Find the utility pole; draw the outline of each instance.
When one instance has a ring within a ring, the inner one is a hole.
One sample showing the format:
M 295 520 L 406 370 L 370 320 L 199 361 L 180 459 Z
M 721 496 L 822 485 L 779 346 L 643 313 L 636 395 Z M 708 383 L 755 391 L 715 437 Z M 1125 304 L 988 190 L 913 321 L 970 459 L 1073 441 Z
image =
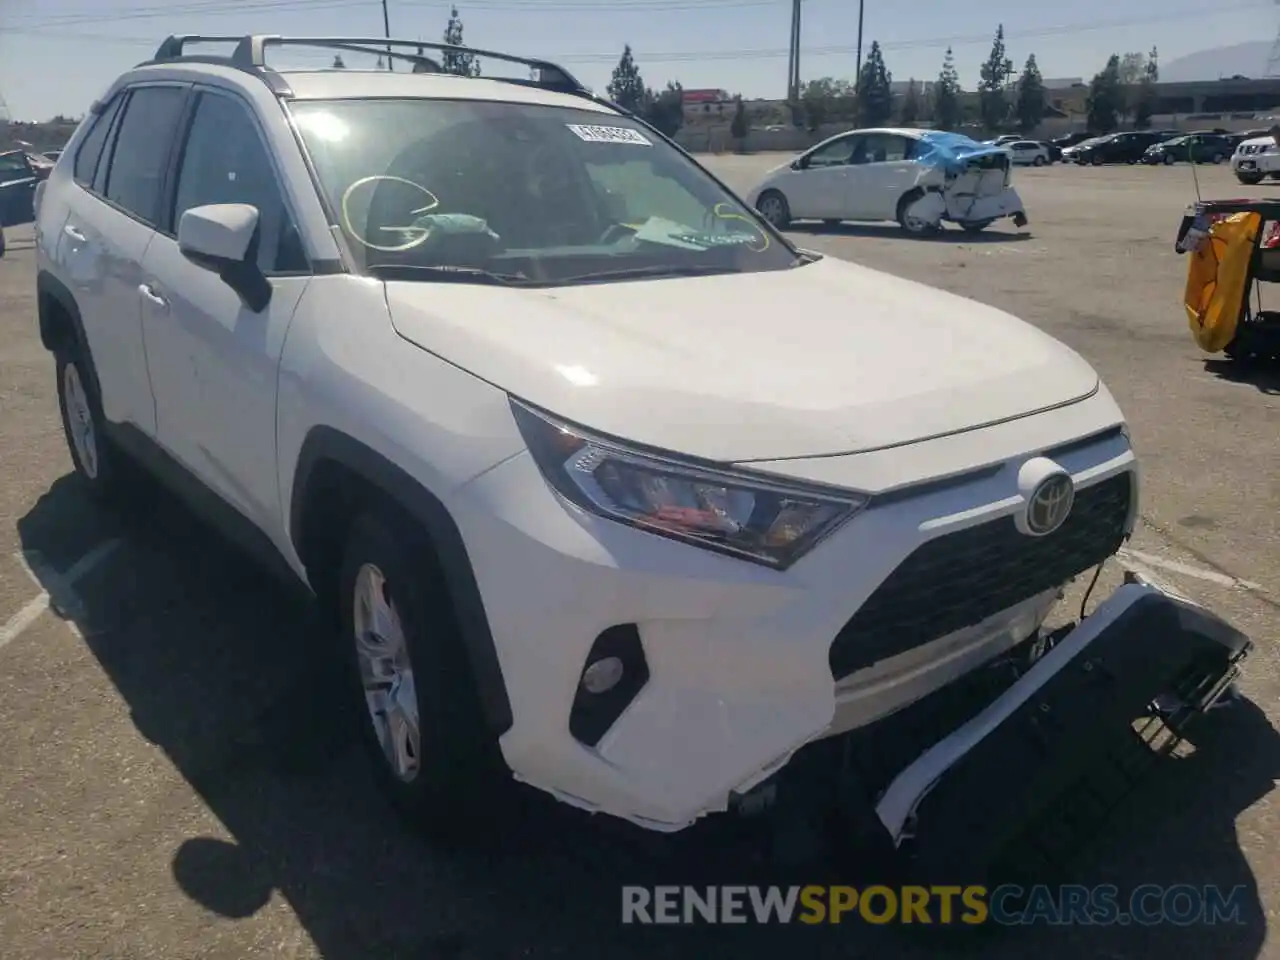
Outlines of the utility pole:
M 381 0 L 382 11 L 384 24 L 384 37 L 389 40 L 391 36 L 389 23 L 388 0 Z M 391 45 L 387 44 L 387 66 L 389 71 L 394 71 L 394 68 Z
M 802 0 L 793 0 L 788 83 L 788 100 L 794 103 L 800 99 L 800 51 L 801 29 L 801 6 Z
M 862 59 L 864 15 L 865 0 L 859 0 L 859 10 L 857 40 L 856 70 L 855 77 L 855 93 L 860 83 Z

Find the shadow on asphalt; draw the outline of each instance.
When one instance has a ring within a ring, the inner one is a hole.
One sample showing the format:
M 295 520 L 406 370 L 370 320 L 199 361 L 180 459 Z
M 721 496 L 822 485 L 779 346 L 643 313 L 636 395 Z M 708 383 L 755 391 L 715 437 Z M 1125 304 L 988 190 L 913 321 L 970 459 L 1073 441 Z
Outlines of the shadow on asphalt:
M 1274 360 L 1269 362 L 1258 360 L 1214 360 L 1204 360 L 1205 371 L 1225 381 L 1255 386 L 1261 393 L 1268 395 L 1280 395 L 1280 361 Z
M 76 477 L 60 478 L 18 524 L 23 548 L 38 551 L 52 570 L 63 570 L 105 537 L 120 536 L 125 544 L 78 586 L 81 603 L 74 616 L 91 650 L 127 704 L 138 732 L 161 748 L 235 840 L 190 837 L 171 853 L 174 882 L 186 896 L 227 919 L 253 916 L 277 890 L 327 960 L 414 958 L 607 957 L 774 957 L 800 946 L 812 956 L 928 957 L 954 953 L 987 957 L 1157 956 L 1161 952 L 1239 960 L 1257 957 L 1267 931 L 1254 880 L 1236 839 L 1234 818 L 1270 792 L 1280 772 L 1280 738 L 1259 709 L 1246 702 L 1210 715 L 1194 755 L 1170 763 L 1118 817 L 1071 879 L 1129 889 L 1144 883 L 1243 886 L 1246 896 L 1240 923 L 1224 927 L 1019 928 L 921 933 L 853 923 L 824 927 L 624 926 L 619 922 L 622 884 L 875 882 L 857 863 L 831 864 L 817 847 L 789 839 L 768 817 L 746 822 L 723 817 L 668 838 L 565 808 L 529 790 L 513 814 L 476 848 L 440 850 L 395 819 L 371 785 L 328 649 L 332 639 L 306 605 L 282 591 L 162 493 L 150 498 L 146 519 L 112 517 L 87 504 Z
M 991 228 L 980 233 L 970 234 L 958 228 L 945 226 L 941 231 L 924 237 L 912 237 L 896 224 L 846 223 L 828 225 L 820 222 L 799 222 L 790 224 L 787 228 L 787 233 L 800 233 L 819 236 L 856 237 L 883 239 L 898 239 L 903 241 L 983 244 L 1015 243 L 1033 239 L 1033 234 L 1026 232 L 1013 233 Z

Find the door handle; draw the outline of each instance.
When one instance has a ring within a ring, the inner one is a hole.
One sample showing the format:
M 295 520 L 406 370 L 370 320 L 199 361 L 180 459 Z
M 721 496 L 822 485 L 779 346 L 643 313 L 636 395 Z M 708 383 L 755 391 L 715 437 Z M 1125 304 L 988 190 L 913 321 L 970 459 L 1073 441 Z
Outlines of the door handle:
M 168 304 L 167 300 L 155 291 L 151 284 L 143 283 L 138 288 L 140 294 L 146 299 L 158 307 L 167 308 Z
M 64 226 L 64 234 L 73 240 L 83 243 L 87 241 L 87 237 L 75 227 L 69 224 Z

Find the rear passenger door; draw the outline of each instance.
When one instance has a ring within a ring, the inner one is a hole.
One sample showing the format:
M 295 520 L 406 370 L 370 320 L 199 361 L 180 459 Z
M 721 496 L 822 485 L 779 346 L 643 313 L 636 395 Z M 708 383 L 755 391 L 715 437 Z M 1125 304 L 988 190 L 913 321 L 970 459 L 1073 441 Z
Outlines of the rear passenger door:
M 915 186 L 922 168 L 912 160 L 916 140 L 898 134 L 874 133 L 866 136 L 865 163 L 856 168 L 855 208 L 850 215 L 856 218 L 868 220 L 893 220 L 897 218 L 897 206 L 903 195 Z
M 198 87 L 178 158 L 171 197 L 144 263 L 146 345 L 158 410 L 158 436 L 162 446 L 213 491 L 270 534 L 280 527 L 275 441 L 278 366 L 288 325 L 312 272 L 264 135 L 250 104 L 228 90 Z M 175 236 L 183 214 L 192 207 L 226 203 L 248 203 L 259 209 L 258 264 L 272 285 L 272 299 L 261 313 L 252 312 L 217 274 L 192 263 L 181 253 Z
M 189 84 L 160 83 L 135 86 L 118 94 L 99 116 L 74 157 L 74 177 L 80 188 L 58 238 L 57 258 L 69 280 L 78 305 L 99 384 L 104 415 L 109 422 L 134 424 L 148 436 L 155 435 L 156 415 L 143 343 L 141 295 L 142 261 L 155 232 L 176 131 L 186 103 Z

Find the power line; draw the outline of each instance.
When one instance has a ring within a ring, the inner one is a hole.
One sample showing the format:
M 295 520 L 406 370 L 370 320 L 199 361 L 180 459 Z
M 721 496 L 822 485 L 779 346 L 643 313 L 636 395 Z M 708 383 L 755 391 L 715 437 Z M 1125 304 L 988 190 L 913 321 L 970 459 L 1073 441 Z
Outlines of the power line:
M 1006 41 L 1023 41 L 1073 35 L 1203 17 L 1202 7 L 1166 11 L 1158 16 L 1132 17 L 1086 23 L 1066 24 L 1026 31 L 1006 31 Z M 767 60 L 789 57 L 789 48 L 780 48 L 655 52 L 635 51 L 639 61 L 651 63 L 681 63 L 708 60 Z M 151 46 L 158 45 L 158 37 L 130 37 L 68 32 L 52 27 L 13 28 L 6 27 L 4 34 L 55 39 L 59 38 Z M 950 35 L 880 42 L 883 51 L 972 46 L 991 42 L 990 32 L 965 36 Z M 538 54 L 565 63 L 615 63 L 619 55 L 617 51 L 592 53 Z M 234 9 L 243 10 L 263 6 L 279 9 L 288 4 L 313 9 L 330 0 L 276 0 L 272 4 L 259 0 L 242 0 Z M 804 54 L 817 57 L 856 54 L 856 45 L 803 46 Z M 1273 8 L 1275 0 L 1249 0 L 1238 3 L 1221 5 L 1215 8 L 1215 13 Z M 683 9 L 691 9 L 696 5 L 688 0 L 679 0 Z M 701 9 L 717 0 L 698 0 L 696 7 Z M 607 0 L 610 9 L 629 0 Z M 529 0 L 525 0 L 517 9 L 527 9 Z M 351 0 L 333 0 L 335 6 Z M 738 5 L 748 0 L 734 0 Z
M 588 12 L 611 13 L 619 11 L 646 12 L 704 9 L 725 10 L 779 6 L 779 0 L 613 0 L 609 3 L 598 0 L 469 0 L 467 9 L 535 12 Z M 372 7 L 369 0 L 249 0 L 237 3 L 226 0 L 189 0 L 189 2 L 160 6 L 128 8 L 111 16 L 112 21 L 121 21 L 171 18 L 175 16 L 214 16 L 261 12 Z M 81 14 L 63 14 L 33 18 L 21 16 L 6 18 L 21 27 L 41 29 L 101 22 L 101 16 Z

